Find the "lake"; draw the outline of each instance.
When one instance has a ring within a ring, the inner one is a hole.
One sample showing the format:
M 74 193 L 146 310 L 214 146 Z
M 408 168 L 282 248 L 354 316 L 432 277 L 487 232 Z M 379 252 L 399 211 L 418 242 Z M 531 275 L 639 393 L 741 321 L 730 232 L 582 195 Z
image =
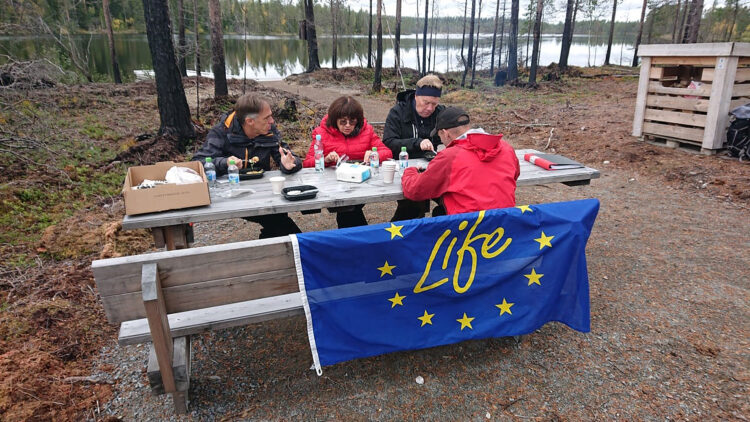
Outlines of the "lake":
M 246 78 L 260 80 L 273 80 L 304 71 L 307 63 L 306 43 L 294 36 L 248 36 L 245 40 L 242 36 L 230 35 L 225 37 L 225 55 L 227 76 L 231 78 Z M 123 79 L 129 81 L 148 76 L 153 72 L 146 34 L 115 35 L 115 45 Z M 18 60 L 26 60 L 36 57 L 61 57 L 52 39 L 44 37 L 7 37 L 0 37 L 0 54 L 10 54 Z M 440 72 L 459 70 L 461 42 L 461 34 L 438 34 L 430 68 Z M 597 66 L 603 63 L 606 52 L 606 38 L 589 38 L 585 36 L 575 36 L 569 56 L 569 64 L 577 66 Z M 111 68 L 106 36 L 102 35 L 78 36 L 75 40 L 82 46 L 89 44 L 89 63 L 97 79 L 108 80 Z M 367 65 L 367 36 L 339 36 L 337 67 L 363 67 Z M 421 38 L 418 45 L 414 33 L 401 37 L 402 66 L 417 69 L 417 55 L 421 59 Z M 540 66 L 560 61 L 561 35 L 545 35 L 541 42 Z M 631 42 L 622 41 L 613 43 L 611 63 L 627 65 L 632 62 L 633 47 Z M 480 38 L 478 56 L 479 68 L 489 68 L 492 34 L 482 34 Z M 331 67 L 332 41 L 331 37 L 319 37 L 319 57 L 322 67 Z M 202 75 L 210 77 L 209 36 L 201 36 L 201 49 Z M 383 43 L 384 50 L 383 67 L 393 67 L 395 58 L 391 40 L 384 36 Z M 519 38 L 519 58 L 527 56 L 526 37 Z M 189 53 L 187 57 L 188 74 L 195 75 L 194 55 Z M 528 55 L 532 48 L 533 39 L 528 45 Z M 504 50 L 507 50 L 507 35 L 504 40 Z M 0 64 L 7 60 L 0 55 Z M 188 39 L 188 45 L 192 44 L 192 38 Z M 373 38 L 373 50 L 377 47 Z

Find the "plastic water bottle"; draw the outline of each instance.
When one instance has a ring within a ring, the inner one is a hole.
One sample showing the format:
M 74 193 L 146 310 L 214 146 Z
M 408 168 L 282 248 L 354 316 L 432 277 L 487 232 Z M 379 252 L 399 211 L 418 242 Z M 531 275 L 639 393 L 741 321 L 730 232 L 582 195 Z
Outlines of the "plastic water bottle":
M 314 148 L 315 152 L 314 154 L 315 160 L 315 172 L 323 172 L 325 167 L 323 145 L 321 139 L 321 135 L 317 134 L 315 138 Z
M 380 165 L 378 152 L 376 147 L 373 147 L 371 153 L 369 157 L 371 169 L 373 176 L 377 174 L 378 174 L 379 167 Z
M 208 180 L 208 184 L 209 188 L 214 188 L 216 183 L 216 173 L 215 166 L 212 161 L 212 157 L 206 157 L 204 165 L 204 171 Z
M 399 175 L 403 175 L 404 171 L 409 165 L 408 163 L 409 157 L 406 146 L 402 146 L 401 151 L 399 155 Z
M 239 168 L 235 165 L 235 161 L 233 159 L 229 161 L 228 170 L 228 177 L 230 189 L 236 189 L 239 185 Z

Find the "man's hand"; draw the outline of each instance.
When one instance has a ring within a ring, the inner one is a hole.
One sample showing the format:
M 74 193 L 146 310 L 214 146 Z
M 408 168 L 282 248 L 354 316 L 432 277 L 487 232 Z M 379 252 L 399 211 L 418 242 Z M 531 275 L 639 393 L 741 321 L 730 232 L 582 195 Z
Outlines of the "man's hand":
M 428 151 L 434 151 L 434 147 L 432 143 L 429 139 L 423 139 L 420 144 L 420 148 L 424 151 L 430 150 Z
M 339 156 L 337 152 L 336 151 L 332 151 L 325 157 L 324 161 L 327 163 L 334 163 L 338 161 L 339 160 Z
M 281 163 L 287 170 L 291 170 L 296 166 L 296 161 L 294 155 L 289 151 L 279 146 L 279 152 L 281 156 Z
M 238 168 L 238 169 L 242 169 L 244 166 L 243 160 L 241 160 L 238 158 L 234 156 L 230 156 L 227 160 L 227 166 L 229 166 L 230 161 L 233 160 L 234 160 L 235 164 Z

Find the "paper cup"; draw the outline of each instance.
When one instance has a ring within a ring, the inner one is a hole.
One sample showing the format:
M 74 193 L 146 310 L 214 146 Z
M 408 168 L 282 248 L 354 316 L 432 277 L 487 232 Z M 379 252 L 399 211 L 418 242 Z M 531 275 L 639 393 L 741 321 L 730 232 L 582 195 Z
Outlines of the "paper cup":
M 390 160 L 383 162 L 381 170 L 383 177 L 383 182 L 387 184 L 393 183 L 396 170 L 397 166 L 396 162 L 392 160 Z
M 281 192 L 284 186 L 285 178 L 285 177 L 280 176 L 276 176 L 269 179 L 272 186 L 272 190 L 274 194 L 281 194 Z

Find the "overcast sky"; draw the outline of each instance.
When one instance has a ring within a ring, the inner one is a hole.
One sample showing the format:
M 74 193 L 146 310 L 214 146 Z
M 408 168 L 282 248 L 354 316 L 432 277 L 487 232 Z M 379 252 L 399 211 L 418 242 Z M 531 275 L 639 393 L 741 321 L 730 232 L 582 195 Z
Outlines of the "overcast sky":
M 642 0 L 623 0 L 617 7 L 616 21 L 636 21 L 640 19 Z M 463 11 L 464 2 L 460 0 L 437 0 L 441 16 L 463 16 Z M 417 0 L 402 0 L 403 16 L 416 16 Z M 486 17 L 494 17 L 495 0 L 485 0 L 482 7 L 483 11 L 482 15 Z M 557 8 L 561 10 L 553 19 L 545 18 L 545 21 L 551 22 L 563 21 L 566 1 L 562 0 L 556 0 Z M 364 10 L 369 10 L 369 0 L 351 0 L 347 2 L 354 9 L 360 8 Z M 396 0 L 384 0 L 385 14 L 395 16 Z M 605 19 L 609 19 L 611 11 L 611 1 L 605 0 L 607 13 Z M 713 0 L 704 0 L 704 11 L 713 5 Z M 419 11 L 421 17 L 424 12 L 424 0 L 419 0 Z M 529 0 L 521 0 L 520 7 L 523 12 Z M 507 15 L 510 15 L 510 0 L 507 0 Z M 373 0 L 373 13 L 375 13 L 377 2 Z M 725 1 L 722 0 L 717 3 L 722 6 Z M 502 14 L 502 0 L 500 6 Z

